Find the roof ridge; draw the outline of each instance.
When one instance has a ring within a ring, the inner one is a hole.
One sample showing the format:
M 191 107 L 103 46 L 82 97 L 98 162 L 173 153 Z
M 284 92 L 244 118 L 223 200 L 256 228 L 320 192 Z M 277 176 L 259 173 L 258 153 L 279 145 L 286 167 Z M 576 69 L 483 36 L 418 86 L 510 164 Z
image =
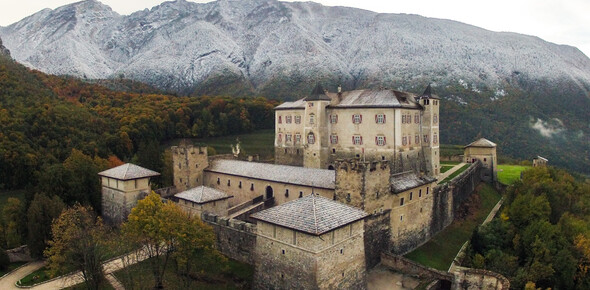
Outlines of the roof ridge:
M 312 193 L 311 195 L 312 197 L 312 203 L 313 215 L 314 223 L 315 233 L 318 234 L 319 232 L 318 224 L 317 220 L 316 207 L 315 198 L 315 194 Z

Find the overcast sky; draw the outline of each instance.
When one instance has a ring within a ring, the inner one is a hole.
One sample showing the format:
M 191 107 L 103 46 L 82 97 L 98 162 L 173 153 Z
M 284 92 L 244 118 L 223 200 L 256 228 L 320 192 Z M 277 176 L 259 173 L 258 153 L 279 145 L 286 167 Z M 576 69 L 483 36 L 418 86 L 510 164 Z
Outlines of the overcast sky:
M 331 6 L 344 6 L 355 7 L 383 13 L 403 13 L 418 14 L 423 16 L 455 20 L 494 31 L 507 31 L 533 35 L 554 43 L 576 46 L 590 57 L 590 0 L 489 0 L 485 1 L 473 0 L 412 0 L 408 1 L 380 0 L 314 0 L 320 3 Z M 7 26 L 25 17 L 45 8 L 55 8 L 68 3 L 78 2 L 75 0 L 0 0 L 0 26 Z M 164 0 L 100 0 L 120 14 L 127 14 L 157 5 Z M 210 2 L 208 1 L 192 1 L 196 2 Z

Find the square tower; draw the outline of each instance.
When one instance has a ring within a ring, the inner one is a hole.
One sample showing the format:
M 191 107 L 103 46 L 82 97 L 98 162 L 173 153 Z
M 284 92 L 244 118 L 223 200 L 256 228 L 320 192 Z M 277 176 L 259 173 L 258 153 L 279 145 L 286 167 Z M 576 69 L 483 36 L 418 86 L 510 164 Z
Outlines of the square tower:
M 485 170 L 482 171 L 482 180 L 489 182 L 493 182 L 497 180 L 497 165 L 496 148 L 496 144 L 484 138 L 480 138 L 480 139 L 464 147 L 464 161 L 467 163 L 473 163 L 477 160 L 481 161 Z
M 327 96 L 323 88 L 318 84 L 311 93 L 311 95 L 304 99 L 305 103 L 303 138 L 304 149 L 303 164 L 304 167 L 313 168 L 326 168 L 328 160 L 328 130 L 326 112 L 326 107 L 331 103 L 331 98 Z
M 173 183 L 179 193 L 180 192 L 185 191 L 192 188 L 203 185 L 203 170 L 209 166 L 207 147 L 194 147 L 191 145 L 186 146 L 171 146 L 173 165 L 172 163 L 173 171 Z
M 429 84 L 424 92 L 418 99 L 420 104 L 423 108 L 421 115 L 421 124 L 419 137 L 426 162 L 426 174 L 432 176 L 436 176 L 440 174 L 440 148 L 439 143 L 440 139 L 439 128 L 440 119 L 439 110 L 439 106 L 440 98 L 434 94 L 430 85 Z
M 126 220 L 132 208 L 136 205 L 138 200 L 142 198 L 151 192 L 150 177 L 160 176 L 160 173 L 129 163 L 103 171 L 97 174 L 101 177 L 102 195 L 101 193 L 102 203 L 102 216 L 108 222 L 114 224 L 120 224 Z
M 257 223 L 256 251 L 255 280 L 258 284 L 254 288 L 267 289 L 366 289 L 366 275 L 364 241 L 364 219 L 367 215 L 364 211 L 312 193 L 302 198 L 257 213 L 251 216 Z

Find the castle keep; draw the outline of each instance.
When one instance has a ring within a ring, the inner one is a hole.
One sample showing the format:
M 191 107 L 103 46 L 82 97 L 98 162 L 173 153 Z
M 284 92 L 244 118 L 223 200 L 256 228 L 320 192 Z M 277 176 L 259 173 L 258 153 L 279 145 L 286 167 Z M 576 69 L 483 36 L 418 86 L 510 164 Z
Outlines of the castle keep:
M 398 172 L 409 170 L 421 171 L 429 175 L 435 176 L 439 174 L 439 98 L 433 94 L 430 86 L 419 96 L 394 90 L 357 90 L 346 92 L 329 93 L 318 85 L 308 97 L 292 102 L 283 103 L 276 108 L 275 129 L 275 163 L 280 164 L 326 169 L 335 167 L 336 159 L 360 158 L 366 160 L 388 160 Z
M 298 101 L 284 103 L 276 107 L 275 164 L 239 160 L 238 156 L 207 156 L 207 147 L 177 146 L 171 147 L 174 176 L 174 188 L 168 188 L 162 196 L 174 202 L 191 215 L 200 217 L 214 228 L 217 238 L 217 248 L 229 257 L 255 265 L 255 287 L 266 289 L 291 288 L 331 289 L 338 288 L 366 289 L 366 269 L 378 264 L 382 253 L 405 253 L 428 241 L 432 235 L 446 227 L 453 220 L 453 211 L 481 179 L 495 180 L 495 144 L 483 138 L 465 147 L 465 161 L 473 165 L 452 183 L 437 187 L 437 177 L 440 173 L 439 156 L 439 99 L 429 86 L 420 96 L 393 90 L 364 90 L 330 93 L 317 86 L 309 96 Z M 100 173 L 103 187 L 103 214 L 107 220 L 118 223 L 124 220 L 133 206 L 150 190 L 148 178 L 159 174 L 129 163 Z

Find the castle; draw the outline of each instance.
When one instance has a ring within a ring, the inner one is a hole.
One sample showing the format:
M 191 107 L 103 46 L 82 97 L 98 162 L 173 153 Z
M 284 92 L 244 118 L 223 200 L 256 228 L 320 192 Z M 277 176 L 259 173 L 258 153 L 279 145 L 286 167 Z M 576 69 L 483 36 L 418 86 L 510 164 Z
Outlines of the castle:
M 482 168 L 490 168 L 486 174 L 494 174 L 495 158 L 495 147 L 480 147 L 469 156 L 472 165 L 460 182 L 452 185 L 438 186 L 436 177 L 439 173 L 438 118 L 439 99 L 429 86 L 421 96 L 393 90 L 364 90 L 330 93 L 317 86 L 309 96 L 301 100 L 281 104 L 276 109 L 275 164 L 242 161 L 232 156 L 208 156 L 206 147 L 172 146 L 174 177 L 174 188 L 160 192 L 163 197 L 175 202 L 191 215 L 199 216 L 215 228 L 218 249 L 230 257 L 255 265 L 256 288 L 309 288 L 316 289 L 349 288 L 362 289 L 366 287 L 366 270 L 379 262 L 381 253 L 404 253 L 422 244 L 452 221 L 454 209 L 482 178 L 476 173 Z M 123 221 L 137 201 L 150 191 L 148 180 L 159 173 L 129 164 L 100 172 L 103 189 L 103 218 L 115 223 Z

